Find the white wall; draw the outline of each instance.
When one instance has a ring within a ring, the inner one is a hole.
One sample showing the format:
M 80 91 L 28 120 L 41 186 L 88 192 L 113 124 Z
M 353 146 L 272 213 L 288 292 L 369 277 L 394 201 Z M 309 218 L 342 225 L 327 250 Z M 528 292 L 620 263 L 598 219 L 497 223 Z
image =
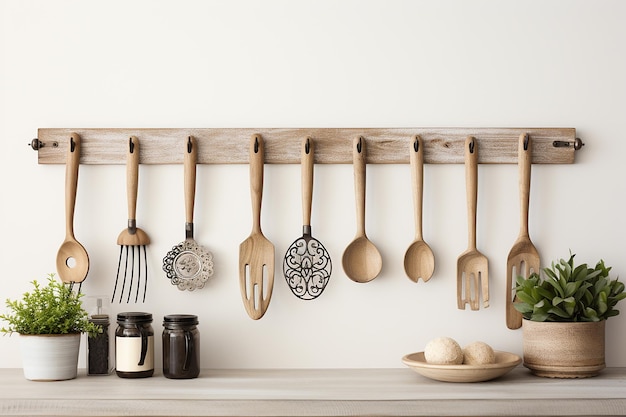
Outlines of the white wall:
M 0 223 L 1 298 L 16 298 L 29 288 L 28 282 L 54 270 L 56 252 L 64 237 L 63 165 L 38 165 L 36 153 L 25 146 L 41 127 L 420 127 L 574 127 L 587 145 L 577 155 L 576 165 L 534 166 L 531 190 L 530 233 L 546 264 L 574 250 L 578 260 L 593 263 L 602 257 L 619 274 L 626 274 L 623 204 L 626 145 L 623 128 L 626 91 L 626 3 L 618 1 L 120 1 L 0 1 L 0 37 L 0 172 L 2 197 Z M 183 236 L 182 166 L 141 166 L 138 224 L 151 235 L 149 296 L 146 304 L 114 305 L 111 312 L 141 310 L 154 313 L 157 334 L 164 314 L 185 312 L 200 315 L 204 367 L 401 367 L 401 355 L 422 349 L 428 340 L 441 335 L 453 336 L 462 344 L 481 339 L 498 349 L 521 353 L 521 332 L 505 328 L 504 292 L 507 254 L 517 235 L 519 216 L 516 165 L 492 165 L 479 167 L 478 246 L 490 259 L 491 308 L 475 312 L 456 309 L 455 261 L 466 245 L 465 181 L 462 165 L 430 165 L 425 168 L 424 235 L 436 254 L 436 275 L 427 283 L 414 284 L 405 277 L 401 260 L 414 235 L 409 166 L 369 166 L 367 190 L 367 231 L 385 259 L 382 274 L 370 284 L 353 284 L 341 270 L 341 255 L 355 233 L 352 166 L 316 166 L 312 230 L 330 251 L 335 267 L 329 286 L 319 299 L 306 303 L 292 296 L 277 267 L 274 293 L 267 315 L 259 321 L 248 319 L 240 299 L 237 274 L 238 246 L 248 235 L 251 227 L 248 166 L 199 166 L 195 238 L 214 252 L 216 275 L 205 289 L 191 293 L 175 290 L 161 271 L 161 259 Z M 118 257 L 117 235 L 126 225 L 124 166 L 81 166 L 76 214 L 76 235 L 89 251 L 92 264 L 84 289 L 88 295 L 111 293 Z M 301 231 L 299 166 L 266 166 L 262 229 L 276 247 L 277 261 Z M 607 365 L 626 366 L 626 314 L 607 322 Z M 17 367 L 18 336 L 0 339 L 0 367 Z

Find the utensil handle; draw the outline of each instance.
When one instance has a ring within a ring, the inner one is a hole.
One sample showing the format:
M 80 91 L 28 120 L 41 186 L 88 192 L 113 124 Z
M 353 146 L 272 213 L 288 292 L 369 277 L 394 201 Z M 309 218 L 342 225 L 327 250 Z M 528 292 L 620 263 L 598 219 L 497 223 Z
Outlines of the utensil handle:
M 189 136 L 185 144 L 184 165 L 184 193 L 185 201 L 186 223 L 189 224 L 193 224 L 195 199 L 196 181 L 197 146 L 195 138 L 191 136 Z
M 68 144 L 68 148 L 66 164 L 65 187 L 65 197 L 66 233 L 66 237 L 74 238 L 74 232 L 73 228 L 76 197 L 78 180 L 78 174 L 80 161 L 81 139 L 79 135 L 75 133 L 72 133 Z
M 355 138 L 353 141 L 353 159 L 355 186 L 356 206 L 357 216 L 357 236 L 365 236 L 365 209 L 366 163 L 366 140 L 361 136 Z
M 129 138 L 127 157 L 126 171 L 127 177 L 127 194 L 128 210 L 129 228 L 131 227 L 130 222 L 136 220 L 136 209 L 137 203 L 138 181 L 139 155 L 139 140 L 134 135 Z
M 262 199 L 263 187 L 264 165 L 264 142 L 261 135 L 253 135 L 250 142 L 250 174 L 251 196 L 253 219 L 253 233 L 261 233 L 260 220 Z
M 415 240 L 422 240 L 422 216 L 423 194 L 423 142 L 420 136 L 416 135 L 410 146 L 410 162 L 412 178 L 413 198 L 415 213 Z
M 477 199 L 477 176 L 478 154 L 478 144 L 474 137 L 470 136 L 466 138 L 465 145 L 465 162 L 466 184 L 468 223 L 468 248 L 476 250 L 476 221 Z
M 520 205 L 520 236 L 528 237 L 529 235 L 528 227 L 530 187 L 531 174 L 532 152 L 532 142 L 530 136 L 527 134 L 521 134 L 519 138 L 518 161 L 519 173 Z
M 314 143 L 312 138 L 308 137 L 302 141 L 301 160 L 301 176 L 303 221 L 303 225 L 310 227 L 311 223 L 312 197 L 313 192 L 314 152 Z

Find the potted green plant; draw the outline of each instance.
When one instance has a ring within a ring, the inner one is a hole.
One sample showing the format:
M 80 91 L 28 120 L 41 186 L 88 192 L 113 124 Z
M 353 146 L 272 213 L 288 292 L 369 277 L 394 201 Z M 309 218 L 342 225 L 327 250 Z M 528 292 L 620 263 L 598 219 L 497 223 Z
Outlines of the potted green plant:
M 97 334 L 101 331 L 100 327 L 89 321 L 87 312 L 83 309 L 81 301 L 82 294 L 74 292 L 70 287 L 54 279 L 54 274 L 49 274 L 47 286 L 41 285 L 36 280 L 32 282 L 33 288 L 31 292 L 24 293 L 21 300 L 5 300 L 9 312 L 0 315 L 0 319 L 7 321 L 7 326 L 0 329 L 2 333 L 20 333 L 20 345 L 23 362 L 24 376 L 30 380 L 62 380 L 76 378 L 81 333 L 87 333 L 92 336 Z
M 605 324 L 607 319 L 620 313 L 615 308 L 618 302 L 626 297 L 625 285 L 617 279 L 611 279 L 609 275 L 611 267 L 606 267 L 602 259 L 592 268 L 585 264 L 575 265 L 574 260 L 575 255 L 570 253 L 568 261 L 562 259 L 543 269 L 543 277 L 534 272 L 527 278 L 518 275 L 516 282 L 516 301 L 513 306 L 523 315 L 523 346 L 524 364 L 534 375 L 558 378 L 578 378 L 596 376 L 605 366 Z

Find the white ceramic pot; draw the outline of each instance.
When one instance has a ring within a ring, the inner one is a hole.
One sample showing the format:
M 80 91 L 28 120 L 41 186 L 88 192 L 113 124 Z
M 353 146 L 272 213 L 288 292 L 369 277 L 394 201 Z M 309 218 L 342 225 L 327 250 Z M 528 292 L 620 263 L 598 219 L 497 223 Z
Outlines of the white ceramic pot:
M 72 379 L 77 376 L 78 359 L 81 334 L 75 334 L 53 335 L 20 335 L 20 344 L 23 363 L 23 369 L 25 378 L 29 380 L 46 381 L 52 381 Z
M 596 376 L 605 368 L 605 320 L 598 322 L 536 322 L 528 320 L 523 320 L 523 342 L 524 366 L 530 369 L 532 373 L 538 376 L 557 378 L 582 378 Z

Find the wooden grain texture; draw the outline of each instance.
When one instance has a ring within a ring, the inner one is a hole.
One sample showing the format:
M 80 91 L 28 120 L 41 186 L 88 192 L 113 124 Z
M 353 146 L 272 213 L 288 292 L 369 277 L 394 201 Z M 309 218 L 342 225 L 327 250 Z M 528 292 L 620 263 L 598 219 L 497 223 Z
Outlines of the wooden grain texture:
M 489 382 L 475 383 L 443 383 L 425 378 L 407 368 L 390 369 L 222 370 L 202 369 L 199 379 L 183 380 L 166 379 L 158 369 L 154 377 L 143 379 L 122 379 L 114 375 L 89 377 L 80 371 L 77 379 L 61 382 L 39 383 L 25 380 L 20 369 L 0 369 L 0 416 L 40 415 L 45 416 L 276 416 L 434 416 L 513 416 L 623 415 L 626 408 L 626 368 L 607 368 L 597 377 L 584 380 L 558 380 L 535 377 L 520 366 L 501 378 Z
M 300 144 L 302 139 L 308 136 L 316 141 L 315 162 L 325 164 L 352 164 L 351 142 L 356 137 L 363 136 L 368 143 L 367 164 L 384 164 L 409 163 L 409 144 L 415 135 L 420 135 L 424 143 L 424 163 L 462 164 L 464 160 L 464 141 L 467 136 L 475 136 L 482 151 L 478 163 L 517 163 L 517 142 L 520 134 L 527 133 L 532 137 L 534 144 L 532 162 L 540 164 L 571 164 L 575 161 L 573 143 L 576 138 L 575 128 L 162 128 L 39 128 L 37 137 L 45 145 L 37 151 L 39 164 L 65 164 L 65 150 L 71 134 L 76 132 L 83 140 L 82 164 L 124 164 L 128 137 L 135 136 L 142 141 L 142 152 L 140 158 L 141 164 L 183 164 L 183 152 L 178 151 L 180 141 L 192 136 L 199 142 L 198 164 L 245 164 L 249 162 L 248 143 L 251 135 L 260 134 L 265 142 L 265 162 L 271 164 L 300 164 Z M 570 147 L 553 147 L 553 141 L 572 142 Z

